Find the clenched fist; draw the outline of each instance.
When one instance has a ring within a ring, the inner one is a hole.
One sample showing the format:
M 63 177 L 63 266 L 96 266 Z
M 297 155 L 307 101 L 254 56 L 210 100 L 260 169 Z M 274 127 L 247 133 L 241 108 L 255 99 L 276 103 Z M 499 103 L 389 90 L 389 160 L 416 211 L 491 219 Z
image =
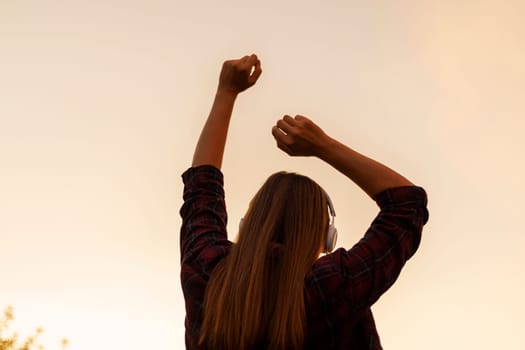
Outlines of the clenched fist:
M 330 139 L 319 126 L 309 119 L 300 115 L 296 115 L 294 119 L 286 114 L 282 119 L 278 120 L 276 124 L 272 129 L 272 133 L 276 141 L 279 148 L 291 156 L 318 156 L 323 146 L 325 146 Z
M 224 92 L 237 94 L 247 89 L 255 84 L 262 72 L 260 61 L 256 55 L 254 54 L 249 56 L 245 56 L 240 59 L 232 60 L 228 60 L 223 63 L 221 74 L 220 74 L 218 90 Z

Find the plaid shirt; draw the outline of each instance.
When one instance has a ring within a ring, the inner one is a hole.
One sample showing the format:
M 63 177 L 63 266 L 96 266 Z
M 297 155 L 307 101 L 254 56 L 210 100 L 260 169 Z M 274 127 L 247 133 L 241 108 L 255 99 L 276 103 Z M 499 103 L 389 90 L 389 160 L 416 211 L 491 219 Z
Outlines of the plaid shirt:
M 385 190 L 374 198 L 381 210 L 362 239 L 349 250 L 341 248 L 318 259 L 306 277 L 304 293 L 307 323 L 307 338 L 304 349 L 382 349 L 372 313 L 370 308 L 387 289 L 394 283 L 406 261 L 414 254 L 420 243 L 422 227 L 428 219 L 426 192 L 421 187 L 407 186 Z M 228 239 L 226 230 L 227 216 L 224 196 L 222 172 L 211 166 L 200 166 L 187 170 L 182 176 L 185 185 L 184 194 L 184 203 L 180 211 L 183 220 L 180 239 L 181 257 L 181 280 L 186 306 L 186 349 L 199 349 L 197 342 L 203 317 L 203 299 L 207 283 L 216 264 L 227 255 L 232 244 Z

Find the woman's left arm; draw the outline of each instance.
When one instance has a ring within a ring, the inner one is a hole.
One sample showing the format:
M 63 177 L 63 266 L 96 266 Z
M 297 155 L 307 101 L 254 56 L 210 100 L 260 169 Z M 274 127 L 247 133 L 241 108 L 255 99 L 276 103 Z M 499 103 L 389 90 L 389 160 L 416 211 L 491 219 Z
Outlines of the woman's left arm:
M 194 152 L 192 166 L 195 167 L 202 165 L 211 165 L 221 170 L 221 168 L 229 124 L 235 100 L 238 94 L 243 91 L 254 85 L 262 72 L 260 61 L 256 55 L 253 54 L 249 56 L 245 56 L 240 59 L 225 61 L 222 67 L 217 90 L 213 104 L 210 113 L 201 133 Z

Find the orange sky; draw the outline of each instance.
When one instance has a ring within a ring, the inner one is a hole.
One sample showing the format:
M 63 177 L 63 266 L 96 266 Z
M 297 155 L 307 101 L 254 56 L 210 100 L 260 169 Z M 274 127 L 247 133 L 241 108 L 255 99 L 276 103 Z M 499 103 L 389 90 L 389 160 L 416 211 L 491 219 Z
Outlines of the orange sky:
M 24 333 L 41 325 L 46 329 L 42 341 L 52 350 L 62 337 L 70 338 L 70 350 L 141 349 L 183 349 L 184 304 L 179 283 L 178 231 L 182 189 L 180 174 L 189 166 L 196 138 L 209 110 L 222 60 L 254 52 L 262 59 L 264 73 L 255 87 L 238 98 L 223 166 L 232 234 L 251 196 L 268 175 L 277 170 L 293 170 L 311 176 L 328 190 L 336 206 L 340 245 L 349 247 L 359 239 L 377 211 L 373 203 L 343 176 L 315 159 L 290 159 L 276 148 L 269 129 L 283 114 L 307 114 L 333 136 L 368 155 L 386 163 L 428 190 L 430 217 L 421 246 L 396 283 L 373 308 L 385 349 L 524 349 L 525 288 L 522 221 L 525 169 L 523 161 L 525 84 L 524 3 L 519 1 L 403 1 L 385 2 L 330 1 L 248 2 L 234 1 L 187 3 L 180 1 L 50 1 L 0 2 L 0 274 L 2 278 L 0 305 L 15 305 L 16 327 Z

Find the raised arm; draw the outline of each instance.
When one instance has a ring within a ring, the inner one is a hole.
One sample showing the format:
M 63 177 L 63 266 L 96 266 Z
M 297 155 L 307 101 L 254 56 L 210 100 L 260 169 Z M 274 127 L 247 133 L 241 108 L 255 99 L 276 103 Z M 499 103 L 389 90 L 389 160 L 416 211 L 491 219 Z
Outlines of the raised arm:
M 319 269 L 315 274 L 316 278 L 310 281 L 307 296 L 310 300 L 326 299 L 326 295 L 334 295 L 333 309 L 338 311 L 338 315 L 357 315 L 361 317 L 396 280 L 406 262 L 415 252 L 420 244 L 422 229 L 428 218 L 426 193 L 421 187 L 415 186 L 406 178 L 384 165 L 357 152 L 325 134 L 322 129 L 306 117 L 300 116 L 294 117 L 286 116 L 273 127 L 272 132 L 280 149 L 293 156 L 316 156 L 330 164 L 353 181 L 373 199 L 381 209 L 360 241 L 350 249 L 339 249 L 320 259 L 313 269 Z
M 260 62 L 256 55 L 252 54 L 251 56 L 245 56 L 241 59 L 225 61 L 223 65 L 216 94 L 210 113 L 202 131 L 195 149 L 193 159 L 192 166 L 195 167 L 201 165 L 212 165 L 219 169 L 221 168 L 229 124 L 235 100 L 238 94 L 255 84 L 262 71 Z
M 331 165 L 352 180 L 372 198 L 377 194 L 389 188 L 414 185 L 409 180 L 388 167 L 355 151 L 349 147 L 330 137 L 318 126 L 308 118 L 298 115 L 293 118 L 285 114 L 272 129 L 272 133 L 277 142 L 278 147 L 291 156 L 315 156 L 323 160 Z

